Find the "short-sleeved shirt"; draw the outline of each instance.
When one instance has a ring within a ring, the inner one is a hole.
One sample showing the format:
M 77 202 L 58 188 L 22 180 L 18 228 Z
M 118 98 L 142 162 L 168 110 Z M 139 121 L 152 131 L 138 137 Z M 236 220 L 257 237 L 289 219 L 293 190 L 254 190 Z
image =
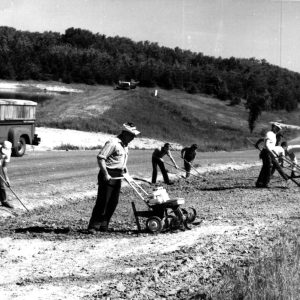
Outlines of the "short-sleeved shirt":
M 171 153 L 170 150 L 166 150 L 166 149 L 162 147 L 161 149 L 156 148 L 153 153 L 152 156 L 152 157 L 157 158 L 161 158 L 166 155 L 170 157 L 171 157 Z
M 278 156 L 284 156 L 285 154 L 285 153 L 284 149 L 280 146 L 275 146 L 273 150 L 276 154 Z
M 196 152 L 193 148 L 189 147 L 186 147 L 182 149 L 181 153 L 184 154 L 183 158 L 189 162 L 193 161 L 194 160 L 196 156 Z
M 274 149 L 276 145 L 276 134 L 272 131 L 268 131 L 266 134 L 265 138 L 264 139 L 264 148 L 267 149 L 272 150 L 270 151 L 274 150 Z
M 97 156 L 98 159 L 104 159 L 106 164 L 107 169 L 118 169 L 122 170 L 126 168 L 127 161 L 128 157 L 128 147 L 124 145 L 120 139 L 116 137 L 106 142 L 103 148 L 102 148 Z

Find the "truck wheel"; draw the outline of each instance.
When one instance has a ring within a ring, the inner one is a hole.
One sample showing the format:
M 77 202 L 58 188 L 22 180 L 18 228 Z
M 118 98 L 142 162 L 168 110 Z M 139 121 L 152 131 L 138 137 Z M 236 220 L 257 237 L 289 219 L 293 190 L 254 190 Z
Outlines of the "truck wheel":
M 17 157 L 20 157 L 24 155 L 26 150 L 26 142 L 25 138 L 21 137 L 20 138 L 18 144 L 18 146 L 17 147 L 13 149 L 13 155 Z

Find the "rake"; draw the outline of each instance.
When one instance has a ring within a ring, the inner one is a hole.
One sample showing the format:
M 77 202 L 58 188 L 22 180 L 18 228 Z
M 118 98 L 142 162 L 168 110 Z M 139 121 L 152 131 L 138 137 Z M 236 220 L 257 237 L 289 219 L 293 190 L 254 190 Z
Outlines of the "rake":
M 26 206 L 25 206 L 21 200 L 13 190 L 5 179 L 0 175 L 0 178 L 6 185 L 14 195 L 17 199 L 22 205 L 26 210 L 28 213 L 29 211 Z
M 193 166 L 191 163 L 186 160 L 176 153 L 176 156 L 182 159 L 186 162 L 190 164 L 192 169 L 196 172 L 202 177 L 201 173 L 194 167 Z M 173 149 L 171 150 L 176 150 L 171 146 L 169 146 Z M 192 172 L 191 175 L 193 175 Z

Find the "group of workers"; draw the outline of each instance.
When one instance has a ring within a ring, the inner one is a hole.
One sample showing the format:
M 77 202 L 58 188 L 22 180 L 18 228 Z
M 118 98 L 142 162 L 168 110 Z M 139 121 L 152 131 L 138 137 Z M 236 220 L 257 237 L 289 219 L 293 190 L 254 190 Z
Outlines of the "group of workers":
M 126 165 L 128 157 L 128 144 L 140 133 L 132 122 L 123 124 L 121 133 L 116 137 L 106 142 L 104 146 L 97 155 L 97 159 L 100 170 L 98 176 L 98 192 L 95 205 L 92 212 L 88 227 L 88 232 L 92 234 L 96 233 L 98 231 L 104 232 L 108 230 L 109 222 L 117 206 L 119 198 L 122 176 L 128 172 Z M 152 164 L 153 168 L 152 179 L 152 183 L 155 184 L 157 179 L 157 167 L 160 168 L 165 184 L 172 184 L 169 178 L 168 173 L 165 167 L 163 158 L 166 154 L 173 163 L 175 168 L 179 168 L 171 154 L 171 145 L 168 142 L 159 149 L 155 149 L 152 155 Z M 189 177 L 192 163 L 196 155 L 197 144 L 193 144 L 192 146 L 182 149 L 181 156 L 184 159 L 186 168 L 186 177 Z
M 136 127 L 133 123 L 124 123 L 121 132 L 118 136 L 107 141 L 104 146 L 97 155 L 97 159 L 99 167 L 98 180 L 98 191 L 96 201 L 88 226 L 88 232 L 93 234 L 99 231 L 107 231 L 108 229 L 110 220 L 118 204 L 122 177 L 127 173 L 128 145 L 134 138 L 140 134 Z M 300 151 L 300 146 L 289 146 L 285 141 L 280 144 L 280 137 L 281 125 L 273 122 L 271 130 L 267 132 L 264 138 L 257 141 L 255 145 L 260 151 L 260 157 L 262 160 L 262 167 L 255 185 L 259 188 L 268 187 L 269 181 L 276 168 L 285 180 L 291 178 L 285 174 L 280 167 L 280 157 L 288 156 L 296 167 L 297 161 L 294 151 Z M 155 185 L 159 166 L 165 183 L 168 184 L 174 184 L 169 180 L 168 172 L 165 167 L 163 157 L 168 156 L 176 169 L 180 169 L 171 154 L 171 147 L 170 143 L 166 143 L 160 148 L 155 149 L 152 155 L 152 164 L 153 170 L 151 183 Z M 0 199 L 2 206 L 9 208 L 13 208 L 12 204 L 7 201 L 5 186 L 9 186 L 9 180 L 7 172 L 7 163 L 10 159 L 11 147 L 11 142 L 5 141 L 0 147 Z M 183 160 L 187 179 L 190 175 L 193 162 L 196 156 L 197 145 L 193 143 L 190 147 L 186 147 L 181 150 L 180 155 Z M 294 167 L 290 176 L 295 176 Z M 260 145 L 263 141 L 263 146 L 260 150 Z
M 157 175 L 157 167 L 158 165 L 160 169 L 165 183 L 169 185 L 174 184 L 169 179 L 168 173 L 165 167 L 163 158 L 166 154 L 168 156 L 176 169 L 180 169 L 179 168 L 171 154 L 171 147 L 170 143 L 165 143 L 159 150 L 157 147 L 154 151 L 152 155 L 152 165 L 153 169 L 152 176 L 152 181 L 150 181 L 154 184 L 156 183 Z M 187 179 L 190 175 L 192 164 L 196 156 L 196 151 L 198 147 L 195 143 L 190 147 L 186 147 L 181 150 L 181 158 L 183 159 L 184 163 L 184 168 L 186 172 L 186 177 Z
M 121 183 L 121 175 L 127 172 L 126 165 L 128 154 L 128 143 L 136 137 L 140 133 L 132 123 L 127 123 L 123 125 L 121 134 L 117 137 L 107 142 L 97 157 L 100 169 L 98 177 L 98 181 L 99 185 L 97 198 L 88 227 L 89 233 L 95 233 L 98 231 L 107 231 L 110 220 L 117 205 L 118 201 Z M 281 125 L 273 122 L 271 130 L 267 132 L 265 138 L 258 140 L 255 146 L 259 149 L 259 144 L 263 141 L 263 147 L 260 154 L 263 164 L 255 186 L 259 188 L 268 187 L 271 176 L 276 169 L 287 181 L 290 178 L 282 170 L 277 159 L 279 157 L 288 156 L 296 166 L 297 162 L 293 147 L 289 146 L 284 142 L 279 146 Z M 171 144 L 165 143 L 161 148 L 155 149 L 152 155 L 152 164 L 153 170 L 151 183 L 155 185 L 159 166 L 165 183 L 172 184 L 169 178 L 168 173 L 165 167 L 163 157 L 168 156 L 176 169 L 180 169 L 171 154 Z M 186 147 L 181 150 L 181 157 L 184 162 L 184 166 L 186 173 L 186 178 L 190 177 L 192 164 L 196 156 L 197 145 L 194 144 L 190 147 Z

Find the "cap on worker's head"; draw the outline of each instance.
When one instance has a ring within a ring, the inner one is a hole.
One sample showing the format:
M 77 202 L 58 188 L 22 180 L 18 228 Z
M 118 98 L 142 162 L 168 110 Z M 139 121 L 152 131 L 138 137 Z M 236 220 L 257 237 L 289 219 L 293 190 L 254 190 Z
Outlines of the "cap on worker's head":
M 196 149 L 198 148 L 198 145 L 197 144 L 193 144 L 191 147 L 191 148 Z
M 11 142 L 7 141 L 5 141 L 0 145 L 1 151 L 5 156 L 5 161 L 8 162 L 10 161 L 11 154 L 11 150 L 12 146 Z
M 170 143 L 165 143 L 163 147 L 165 148 L 169 148 L 171 146 Z
M 277 127 L 280 131 L 282 128 L 281 124 L 277 123 L 278 122 L 274 122 L 270 124 L 273 124 L 271 125 Z
M 136 128 L 134 124 L 129 122 L 130 123 L 124 123 L 122 127 L 122 131 L 130 132 L 132 134 L 136 136 L 140 134 L 140 133 Z
M 281 143 L 281 147 L 287 147 L 287 141 L 286 143 L 285 141 Z

